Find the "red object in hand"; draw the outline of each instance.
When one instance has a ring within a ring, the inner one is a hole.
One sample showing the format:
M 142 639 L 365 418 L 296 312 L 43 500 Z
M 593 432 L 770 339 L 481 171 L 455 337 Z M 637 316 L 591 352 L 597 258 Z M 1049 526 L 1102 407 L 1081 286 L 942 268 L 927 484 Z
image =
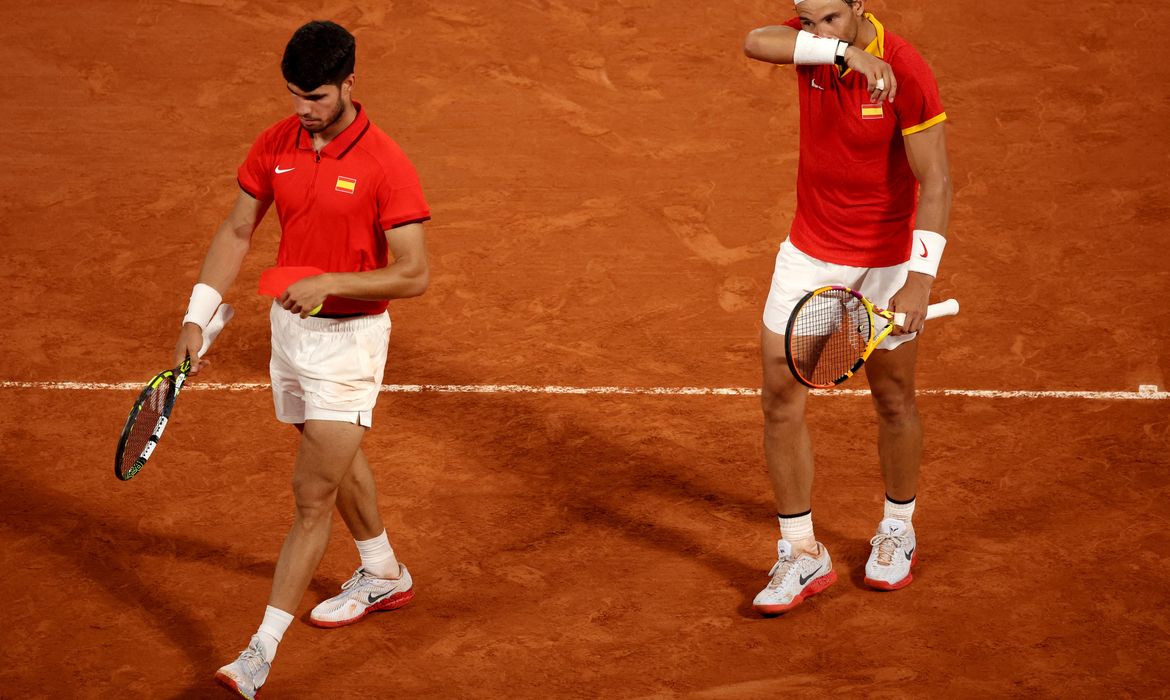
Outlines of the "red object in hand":
M 310 266 L 291 266 L 289 267 L 273 267 L 262 272 L 259 281 L 259 294 L 278 298 L 282 296 L 290 285 L 307 277 L 323 274 L 324 270 Z

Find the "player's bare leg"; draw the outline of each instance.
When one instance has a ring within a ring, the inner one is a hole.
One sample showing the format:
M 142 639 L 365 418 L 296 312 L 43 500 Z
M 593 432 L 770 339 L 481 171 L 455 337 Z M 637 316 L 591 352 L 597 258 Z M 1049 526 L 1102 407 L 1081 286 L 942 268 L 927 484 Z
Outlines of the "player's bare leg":
M 882 475 L 888 497 L 898 501 L 907 501 L 915 497 L 918 484 L 923 445 L 923 432 L 915 396 L 915 373 L 918 342 L 912 339 L 892 351 L 876 350 L 867 361 L 865 369 L 878 419 L 878 449 Z
M 865 583 L 880 590 L 897 590 L 910 584 L 913 579 L 911 569 L 916 560 L 917 546 L 916 534 L 912 522 L 922 454 L 923 432 L 915 398 L 915 373 L 917 341 L 910 341 L 891 351 L 877 351 L 870 357 L 866 369 L 878 418 L 879 432 L 879 455 L 886 492 L 883 509 L 883 516 L 871 541 L 872 548 L 865 570 Z
M 355 540 L 368 540 L 375 537 L 386 531 L 378 508 L 376 485 L 372 471 L 363 450 L 359 448 L 354 457 L 352 468 L 340 483 L 337 496 L 337 508 L 348 528 Z
M 269 605 L 290 612 L 295 610 L 324 554 L 330 535 L 333 512 L 339 485 L 351 469 L 365 431 L 362 426 L 338 421 L 310 420 L 305 423 L 294 470 L 293 485 L 296 507 L 294 522 L 285 540 L 276 567 Z
M 777 543 L 777 559 L 769 573 L 770 583 L 753 599 L 753 605 L 761 614 L 772 615 L 788 612 L 810 597 L 823 591 L 837 580 L 827 549 L 816 542 L 811 517 L 811 494 L 813 471 L 811 445 L 805 415 L 808 390 L 793 378 L 787 366 L 784 354 L 784 337 L 764 328 L 762 333 L 763 376 L 762 406 L 765 420 L 764 448 L 780 521 L 781 538 Z
M 309 622 L 321 627 L 339 627 L 359 621 L 371 612 L 402 608 L 414 598 L 412 577 L 406 567 L 400 564 L 390 544 L 378 509 L 376 485 L 372 471 L 362 449 L 358 449 L 354 456 L 352 466 L 339 485 L 336 502 L 337 507 L 355 540 L 362 564 L 343 585 L 340 593 L 318 604 L 310 613 Z
M 787 366 L 784 351 L 784 336 L 772 332 L 765 327 L 762 332 L 763 374 L 762 405 L 765 423 L 764 438 L 764 450 L 778 513 L 800 513 L 810 509 L 813 474 L 813 462 L 810 439 L 805 414 L 808 390 L 793 378 Z

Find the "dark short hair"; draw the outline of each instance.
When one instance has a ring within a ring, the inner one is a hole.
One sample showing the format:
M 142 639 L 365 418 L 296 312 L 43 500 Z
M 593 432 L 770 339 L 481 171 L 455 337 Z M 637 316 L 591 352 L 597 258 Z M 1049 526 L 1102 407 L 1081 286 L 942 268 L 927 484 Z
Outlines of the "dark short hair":
M 327 84 L 338 85 L 355 70 L 356 40 L 346 29 L 331 21 L 312 21 L 298 28 L 287 44 L 281 63 L 282 73 L 286 81 L 306 92 Z

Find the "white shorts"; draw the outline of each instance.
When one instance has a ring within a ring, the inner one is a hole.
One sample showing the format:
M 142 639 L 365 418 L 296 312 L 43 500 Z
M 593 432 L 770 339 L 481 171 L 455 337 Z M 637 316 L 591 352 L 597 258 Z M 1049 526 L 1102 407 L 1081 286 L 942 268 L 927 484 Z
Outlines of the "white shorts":
M 270 373 L 276 416 L 280 422 L 296 424 L 309 420 L 332 420 L 372 427 L 372 411 L 377 400 L 385 368 L 391 324 L 388 313 L 347 319 L 334 319 L 311 317 L 303 319 L 274 303 L 270 311 L 272 352 L 270 362 Z
M 798 250 L 788 239 L 781 244 L 777 255 L 775 269 L 763 316 L 764 325 L 773 333 L 784 335 L 792 312 L 802 297 L 816 288 L 829 285 L 842 285 L 859 292 L 879 307 L 885 308 L 894 294 L 900 290 L 908 276 L 908 262 L 889 267 L 879 268 L 852 267 L 823 262 Z M 889 335 L 878 345 L 878 349 L 891 350 L 917 337 L 916 333 L 897 336 Z M 877 318 L 875 325 L 875 334 L 884 328 L 884 320 Z

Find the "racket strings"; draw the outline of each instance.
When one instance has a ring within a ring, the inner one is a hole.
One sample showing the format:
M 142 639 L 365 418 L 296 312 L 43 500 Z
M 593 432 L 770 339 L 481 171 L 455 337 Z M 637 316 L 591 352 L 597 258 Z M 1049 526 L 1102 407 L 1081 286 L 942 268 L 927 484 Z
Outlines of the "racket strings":
M 831 289 L 813 296 L 803 304 L 792 324 L 790 347 L 792 363 L 802 377 L 817 386 L 831 386 L 850 371 L 864 352 L 870 338 L 870 317 L 863 303 L 847 291 Z
M 122 469 L 127 470 L 138 460 L 154 433 L 159 420 L 164 414 L 168 400 L 173 390 L 173 379 L 165 376 L 143 401 L 127 436 L 125 449 L 122 454 Z

